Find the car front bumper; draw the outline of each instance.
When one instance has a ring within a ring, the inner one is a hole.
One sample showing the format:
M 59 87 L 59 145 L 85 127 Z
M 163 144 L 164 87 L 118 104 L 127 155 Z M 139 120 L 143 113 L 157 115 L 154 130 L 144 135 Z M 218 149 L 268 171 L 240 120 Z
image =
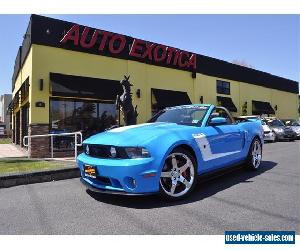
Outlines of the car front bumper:
M 158 171 L 159 167 L 152 157 L 148 158 L 134 159 L 104 159 L 91 157 L 85 154 L 80 154 L 77 158 L 77 164 L 81 173 L 81 182 L 89 189 L 95 192 L 131 195 L 142 195 L 155 193 L 159 191 L 159 184 L 160 174 Z M 89 177 L 85 175 L 84 170 L 85 165 L 91 166 L 95 168 L 97 173 L 95 178 Z
M 264 136 L 264 141 L 275 141 L 275 134 L 272 132 L 268 133 L 265 133 Z
M 295 132 L 296 134 L 296 138 L 299 139 L 300 139 L 300 132 Z
M 296 137 L 296 133 L 277 133 L 276 135 L 276 139 L 279 140 L 291 140 L 296 139 L 297 135 Z
M 157 192 L 150 193 L 152 192 L 144 193 L 135 193 L 120 191 L 114 191 L 107 189 L 97 188 L 91 184 L 88 183 L 85 179 L 81 177 L 80 180 L 83 185 L 88 189 L 92 191 L 97 193 L 108 194 L 120 195 L 129 196 L 138 196 L 151 195 L 157 193 Z

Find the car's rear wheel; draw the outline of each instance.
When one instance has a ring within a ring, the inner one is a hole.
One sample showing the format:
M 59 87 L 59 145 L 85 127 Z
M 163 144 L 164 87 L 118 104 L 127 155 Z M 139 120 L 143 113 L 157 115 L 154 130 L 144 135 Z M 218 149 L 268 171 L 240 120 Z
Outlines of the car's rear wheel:
M 258 138 L 254 138 L 254 140 L 252 141 L 248 155 L 248 167 L 249 167 L 253 170 L 257 170 L 259 167 L 261 163 L 262 157 L 262 146 L 261 142 Z
M 194 156 L 188 151 L 182 148 L 178 148 L 173 151 L 166 159 L 160 177 L 160 192 L 162 196 L 168 199 L 172 200 L 176 200 L 181 199 L 189 195 L 192 191 L 196 183 L 197 179 L 197 173 L 196 162 Z

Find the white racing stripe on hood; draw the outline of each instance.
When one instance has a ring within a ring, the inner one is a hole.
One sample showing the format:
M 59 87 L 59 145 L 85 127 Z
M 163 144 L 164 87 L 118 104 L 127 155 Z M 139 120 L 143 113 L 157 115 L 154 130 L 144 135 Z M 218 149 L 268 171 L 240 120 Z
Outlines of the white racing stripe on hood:
M 113 132 L 121 132 L 134 128 L 146 126 L 152 125 L 152 123 L 143 123 L 145 124 L 132 125 L 120 127 L 107 131 L 107 132 L 111 133 L 111 132 L 115 133 Z

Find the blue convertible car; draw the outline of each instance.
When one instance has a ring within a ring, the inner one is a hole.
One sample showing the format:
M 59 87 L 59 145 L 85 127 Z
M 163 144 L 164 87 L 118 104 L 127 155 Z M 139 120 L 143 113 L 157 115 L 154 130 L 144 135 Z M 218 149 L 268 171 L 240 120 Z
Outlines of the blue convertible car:
M 186 105 L 163 109 L 146 123 L 137 125 L 115 128 L 93 136 L 83 142 L 84 152 L 78 156 L 77 161 L 82 176 L 81 180 L 90 190 L 98 192 L 113 193 L 132 195 L 142 195 L 154 193 L 159 193 L 170 199 L 178 199 L 187 196 L 194 188 L 197 180 L 197 176 L 206 173 L 231 166 L 245 161 L 247 165 L 254 170 L 259 167 L 262 159 L 263 130 L 260 122 L 245 120 L 237 124 L 225 108 L 212 105 L 200 104 L 198 105 Z

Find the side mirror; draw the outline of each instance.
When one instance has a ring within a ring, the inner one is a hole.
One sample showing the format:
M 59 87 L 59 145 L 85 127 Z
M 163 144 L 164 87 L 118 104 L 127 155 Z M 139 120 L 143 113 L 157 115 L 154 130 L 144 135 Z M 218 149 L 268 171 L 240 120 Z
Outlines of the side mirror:
M 220 116 L 219 113 L 215 112 L 211 114 L 211 117 L 214 118 L 215 117 L 219 117 Z
M 226 118 L 222 117 L 214 117 L 211 119 L 209 124 L 212 126 L 216 126 L 224 124 L 227 124 L 227 122 Z

